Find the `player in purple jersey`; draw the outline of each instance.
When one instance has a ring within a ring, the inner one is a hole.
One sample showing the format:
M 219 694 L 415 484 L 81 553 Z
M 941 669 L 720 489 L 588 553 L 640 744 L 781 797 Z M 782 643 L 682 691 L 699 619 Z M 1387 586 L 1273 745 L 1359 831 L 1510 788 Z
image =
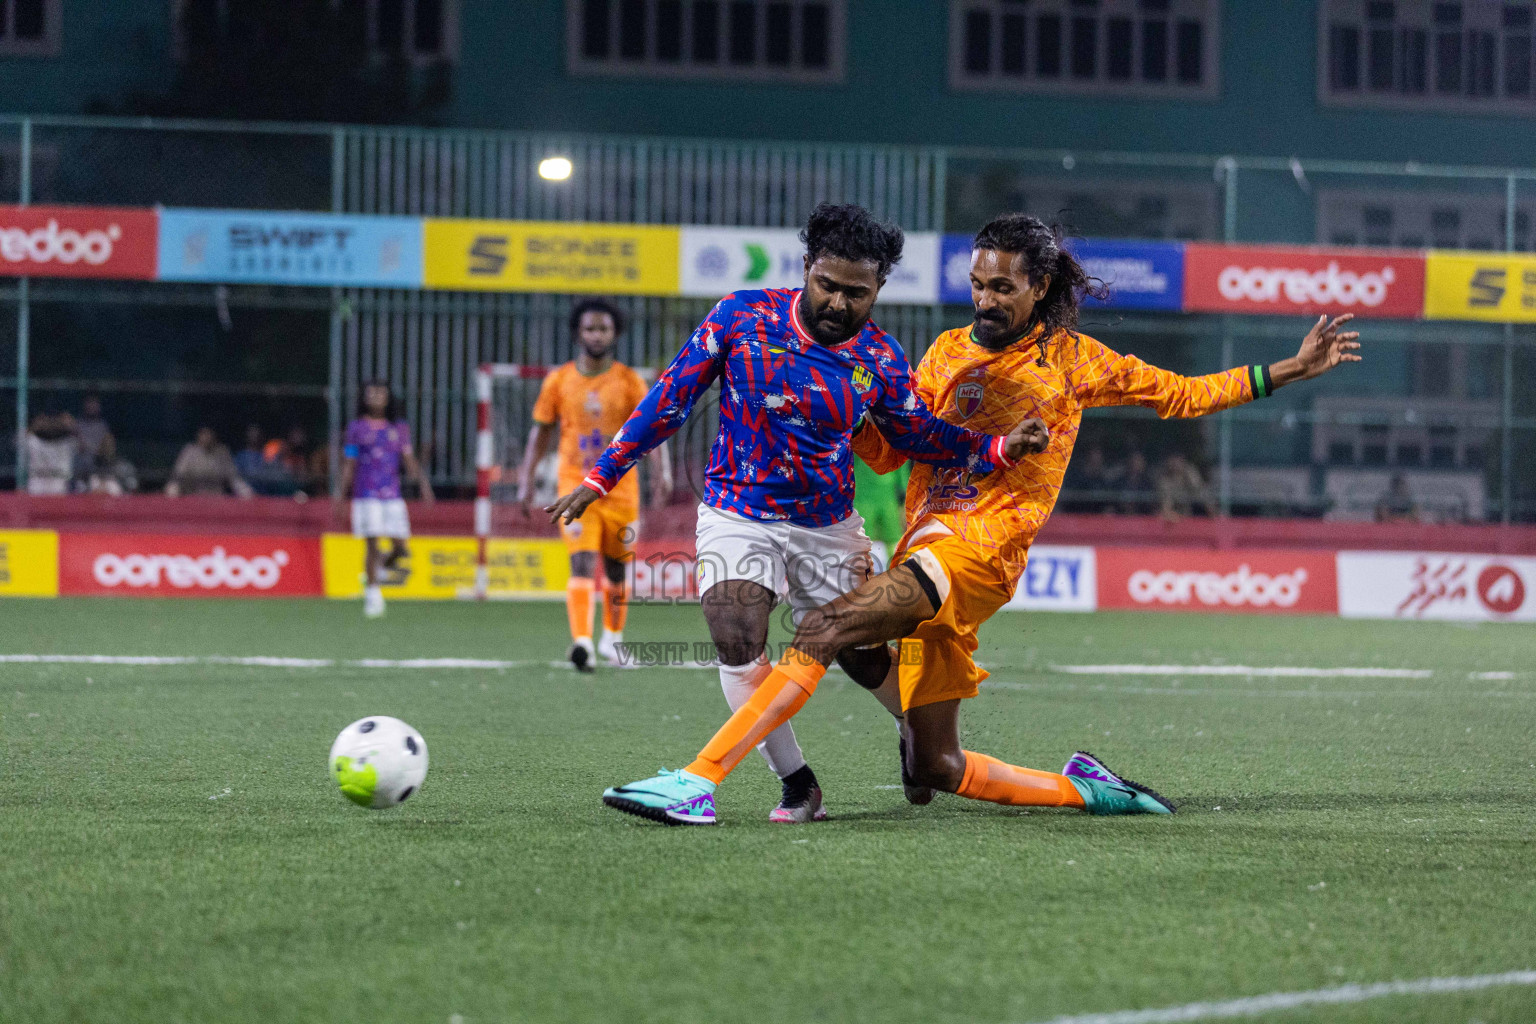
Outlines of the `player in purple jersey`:
M 401 488 L 401 467 L 419 483 L 422 500 L 430 504 L 434 498 L 429 480 L 421 470 L 410 441 L 408 424 L 398 415 L 397 404 L 386 382 L 365 383 L 359 406 L 359 416 L 348 425 L 344 440 L 341 486 L 337 498 L 338 506 L 344 494 L 351 496 L 353 535 L 366 539 L 364 613 L 371 618 L 383 616 L 385 608 L 381 587 L 385 572 L 395 573 L 408 553 L 409 519 Z M 391 550 L 386 556 L 379 545 L 379 538 L 391 539 Z
M 721 383 L 719 430 L 708 462 L 697 530 L 698 587 L 703 611 L 720 660 L 722 686 L 733 711 L 746 703 L 771 669 L 764 652 L 772 608 L 786 597 L 796 618 L 861 584 L 871 574 L 870 545 L 853 505 L 851 433 L 866 414 L 907 458 L 981 474 L 1012 464 L 1031 444 L 1021 428 L 1005 437 L 979 434 L 936 419 L 911 390 L 909 363 L 898 343 L 868 320 L 882 284 L 902 253 L 901 229 L 878 223 L 861 207 L 822 205 L 814 211 L 801 237 L 806 247 L 804 288 L 737 292 L 718 303 L 642 401 L 582 483 L 548 509 L 555 519 L 574 520 L 645 455 L 681 428 L 697 400 L 717 378 Z M 783 799 L 771 816 L 773 821 L 800 822 L 824 818 L 820 788 L 790 729 L 772 731 L 758 748 L 783 782 Z M 899 718 L 899 695 L 886 646 L 839 654 L 839 663 Z

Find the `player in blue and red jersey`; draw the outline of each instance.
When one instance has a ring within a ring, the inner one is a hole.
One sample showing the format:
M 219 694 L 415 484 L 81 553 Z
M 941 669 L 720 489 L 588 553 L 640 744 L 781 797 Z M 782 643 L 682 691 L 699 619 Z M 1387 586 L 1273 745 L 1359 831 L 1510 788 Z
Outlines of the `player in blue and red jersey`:
M 898 343 L 868 319 L 880 288 L 902 251 L 903 235 L 857 206 L 818 205 L 801 237 L 806 246 L 804 288 L 736 292 L 718 303 L 625 423 L 582 484 L 547 510 L 569 523 L 614 486 L 643 456 L 681 428 L 700 396 L 718 379 L 721 383 L 719 430 L 705 471 L 706 487 L 698 510 L 697 559 L 701 603 L 721 664 L 721 683 L 733 711 L 747 702 L 771 669 L 764 653 L 771 610 L 786 597 L 796 618 L 859 585 L 871 575 L 870 544 L 853 506 L 852 432 L 867 414 L 893 446 L 913 461 L 984 474 L 1013 464 L 1030 447 L 1025 432 L 990 436 L 937 420 L 912 391 L 908 361 Z M 790 730 L 774 730 L 758 747 L 783 782 L 783 798 L 771 820 L 800 823 L 825 817 L 819 786 Z M 839 655 L 842 666 L 899 716 L 899 693 L 886 683 L 889 655 L 884 645 Z

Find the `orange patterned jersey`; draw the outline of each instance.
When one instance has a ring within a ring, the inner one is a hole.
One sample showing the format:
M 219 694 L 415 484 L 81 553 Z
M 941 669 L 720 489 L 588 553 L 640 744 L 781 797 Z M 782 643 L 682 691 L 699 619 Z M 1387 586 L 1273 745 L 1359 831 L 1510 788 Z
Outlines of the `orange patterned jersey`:
M 630 367 L 615 362 L 599 375 L 583 376 L 572 361 L 552 371 L 544 380 L 533 410 L 533 419 L 540 424 L 560 426 L 558 488 L 562 494 L 578 486 L 646 393 L 647 388 L 640 376 Z M 629 474 L 616 485 L 609 496 L 617 504 L 639 509 L 638 474 Z
M 972 342 L 968 326 L 939 335 L 912 376 L 915 391 L 941 419 L 987 433 L 1006 434 L 1026 417 L 1040 417 L 1052 434 L 1047 452 L 1026 457 L 1013 467 L 982 476 L 913 462 L 906 500 L 907 539 L 931 517 L 977 547 L 995 554 L 1014 587 L 1023 571 L 1031 543 L 1055 505 L 1079 429 L 1084 407 L 1140 404 L 1165 417 L 1195 417 L 1248 402 L 1255 396 L 1250 366 L 1199 377 L 1185 377 L 1152 366 L 1133 356 L 1118 354 L 1091 337 L 1056 331 L 1047 347 L 1045 365 L 1036 364 L 1040 351 L 1032 337 L 1001 351 L 992 351 Z M 893 471 L 904 459 L 868 424 L 855 436 L 854 451 L 880 473 Z

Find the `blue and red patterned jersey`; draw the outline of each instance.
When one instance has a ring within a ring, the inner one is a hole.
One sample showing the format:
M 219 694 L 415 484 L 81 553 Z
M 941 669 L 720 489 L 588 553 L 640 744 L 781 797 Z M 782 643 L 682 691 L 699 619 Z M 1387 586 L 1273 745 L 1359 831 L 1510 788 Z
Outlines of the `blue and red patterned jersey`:
M 1008 463 L 1000 439 L 937 420 L 912 390 L 909 363 L 897 342 L 871 322 L 846 343 L 830 347 L 815 342 L 797 315 L 800 290 L 739 291 L 721 300 L 654 384 L 583 482 L 603 495 L 644 456 L 680 429 L 699 398 L 717 378 L 721 381 L 719 428 L 706 469 L 705 504 L 749 518 L 815 527 L 837 524 L 851 513 L 853 493 L 851 433 L 866 412 L 891 444 L 912 460 L 983 474 Z

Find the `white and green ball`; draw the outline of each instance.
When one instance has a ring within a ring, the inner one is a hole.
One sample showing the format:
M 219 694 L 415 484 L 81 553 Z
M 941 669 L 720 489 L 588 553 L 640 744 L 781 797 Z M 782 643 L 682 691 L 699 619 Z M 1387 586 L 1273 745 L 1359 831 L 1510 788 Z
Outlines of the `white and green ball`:
M 331 772 L 343 796 L 361 806 L 379 810 L 397 805 L 415 793 L 422 784 L 428 769 L 428 749 L 420 733 L 401 720 L 386 716 L 369 716 L 349 725 L 337 736 L 330 753 Z

